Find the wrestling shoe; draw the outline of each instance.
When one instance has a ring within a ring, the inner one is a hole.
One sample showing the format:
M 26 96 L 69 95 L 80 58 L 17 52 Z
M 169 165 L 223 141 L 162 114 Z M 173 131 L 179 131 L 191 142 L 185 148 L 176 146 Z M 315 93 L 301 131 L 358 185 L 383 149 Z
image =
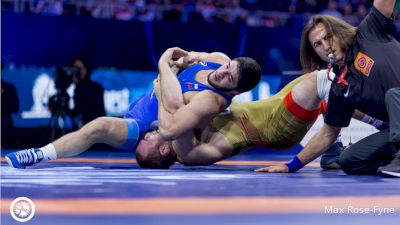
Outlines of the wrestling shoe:
M 340 169 L 341 167 L 339 163 L 339 158 L 341 153 L 343 149 L 343 145 L 342 142 L 335 142 L 335 143 L 331 145 L 331 147 L 323 154 L 321 158 L 320 163 L 321 168 L 326 169 Z
M 378 168 L 378 174 L 385 177 L 400 177 L 400 154 L 397 154 L 397 155 L 388 165 L 384 166 Z
M 30 148 L 32 149 L 28 149 L 15 152 L 7 154 L 5 158 L 10 167 L 16 168 L 23 169 L 27 166 L 30 166 L 40 162 L 43 160 L 43 154 L 41 150 L 37 148 Z

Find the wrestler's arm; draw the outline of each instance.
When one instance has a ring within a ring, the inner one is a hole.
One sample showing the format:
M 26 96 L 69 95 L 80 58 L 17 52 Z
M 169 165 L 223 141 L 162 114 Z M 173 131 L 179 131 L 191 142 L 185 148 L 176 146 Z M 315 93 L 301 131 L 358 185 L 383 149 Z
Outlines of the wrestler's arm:
M 374 7 L 384 15 L 387 17 L 390 17 L 393 13 L 394 8 L 396 0 L 374 0 L 374 4 L 373 2 Z
M 320 131 L 316 133 L 297 156 L 300 161 L 302 165 L 305 165 L 312 161 L 324 153 L 333 143 L 337 138 L 340 132 L 341 128 L 337 127 L 333 127 L 326 124 L 324 124 Z M 258 172 L 286 173 L 290 171 L 288 167 L 285 163 L 285 165 L 281 165 L 262 168 L 255 170 Z
M 158 63 L 160 87 L 155 87 L 156 91 L 158 91 L 158 95 L 157 95 L 159 103 L 161 102 L 163 106 L 169 112 L 175 112 L 179 108 L 184 105 L 182 90 L 179 82 L 177 78 L 176 79 L 176 74 L 178 70 L 173 64 L 171 68 L 170 62 L 175 58 L 179 57 L 181 58 L 188 55 L 189 53 L 179 48 L 175 47 L 176 48 L 170 48 L 165 51 L 160 58 Z
M 183 152 L 176 152 L 178 156 L 180 163 L 181 163 L 188 166 L 205 166 L 210 165 L 229 157 L 231 152 L 225 152 L 217 147 L 211 144 L 201 144 L 192 148 L 185 148 L 185 146 L 179 146 L 180 148 L 179 149 L 187 150 Z M 176 139 L 175 144 L 179 144 L 180 141 Z
M 206 61 L 213 62 L 221 64 L 224 64 L 232 60 L 225 54 L 220 52 L 205 53 L 203 52 L 189 52 L 189 56 L 197 58 L 200 61 Z
M 161 137 L 165 140 L 172 140 L 177 138 L 187 132 L 192 132 L 192 130 L 200 125 L 200 123 L 205 124 L 209 123 L 219 112 L 223 110 L 223 106 L 219 103 L 217 97 L 214 93 L 207 91 L 202 91 L 194 96 L 188 104 L 181 107 L 173 114 L 166 112 L 164 108 L 159 108 L 158 116 L 159 122 L 159 129 Z
M 196 52 L 192 51 L 187 53 L 189 54 L 188 55 L 180 58 L 176 61 L 170 61 L 170 67 L 175 66 L 181 70 L 189 67 L 196 63 L 198 63 L 202 61 L 214 62 L 215 63 L 224 64 L 232 60 L 225 54 L 220 52 L 205 53 L 207 52 Z
M 174 149 L 181 163 L 187 165 L 209 165 L 228 157 L 231 152 L 225 152 L 213 145 L 205 144 L 197 145 L 198 142 L 194 140 L 194 134 L 192 130 L 187 131 L 189 132 L 178 133 L 179 137 L 173 140 L 175 148 Z M 166 131 L 166 128 L 171 120 L 174 125 L 180 125 L 174 123 L 172 114 L 166 111 L 162 103 L 159 100 L 159 109 L 158 113 L 159 121 L 159 127 L 162 138 L 166 137 L 165 132 L 176 132 L 172 129 L 179 129 L 177 126 L 176 128 L 168 127 L 172 130 Z M 158 99 L 160 91 L 159 93 L 160 86 L 159 82 L 155 81 L 155 89 Z M 193 99 L 192 102 L 196 103 L 196 99 Z M 193 124 L 191 121 L 189 124 Z
M 230 152 L 225 152 L 225 153 L 216 147 L 208 144 L 202 144 L 198 145 L 198 141 L 195 140 L 193 130 L 189 130 L 188 132 L 183 132 L 179 133 L 177 138 L 173 140 L 174 144 L 174 150 L 178 157 L 180 163 L 187 165 L 209 165 L 216 162 L 228 157 Z M 159 130 L 162 138 L 164 139 L 166 136 L 165 132 L 171 132 L 165 130 L 166 126 L 171 126 L 167 123 L 171 120 L 172 115 L 166 111 L 162 104 L 159 101 L 159 109 L 158 113 L 159 119 Z M 194 121 L 190 121 L 191 124 Z
M 174 150 L 177 155 L 179 162 L 185 165 L 191 166 L 204 165 L 209 165 L 222 160 L 230 156 L 231 151 L 221 149 L 216 146 L 212 144 L 199 144 L 199 142 L 194 136 L 194 132 L 192 130 L 183 133 L 173 141 Z M 161 131 L 161 137 L 164 138 L 165 134 L 163 130 L 163 124 L 160 125 L 160 119 L 159 124 Z M 167 115 L 171 115 L 161 107 L 159 113 L 164 113 Z

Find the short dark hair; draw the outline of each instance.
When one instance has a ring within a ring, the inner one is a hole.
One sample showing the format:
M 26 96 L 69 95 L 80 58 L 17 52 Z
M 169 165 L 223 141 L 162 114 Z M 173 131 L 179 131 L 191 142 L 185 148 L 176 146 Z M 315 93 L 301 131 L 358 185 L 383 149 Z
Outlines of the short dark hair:
M 232 60 L 239 62 L 238 63 L 238 67 L 239 77 L 237 87 L 234 89 L 241 93 L 246 92 L 252 89 L 257 86 L 257 85 L 261 79 L 262 73 L 260 65 L 253 59 L 248 57 L 239 57 Z
M 144 154 L 140 151 L 136 151 L 135 156 L 136 156 L 136 160 L 138 164 L 141 168 L 162 169 L 167 169 L 171 167 L 177 160 L 176 155 L 173 155 L 169 154 L 166 156 L 162 156 L 159 151 L 156 151 L 151 154 Z

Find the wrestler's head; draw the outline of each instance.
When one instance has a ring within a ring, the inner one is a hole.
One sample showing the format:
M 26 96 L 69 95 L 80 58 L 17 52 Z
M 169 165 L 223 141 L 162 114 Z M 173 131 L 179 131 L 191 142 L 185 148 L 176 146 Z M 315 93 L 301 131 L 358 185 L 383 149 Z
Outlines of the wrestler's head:
M 304 71 L 309 72 L 325 68 L 329 59 L 328 55 L 332 53 L 333 55 L 334 62 L 340 65 L 344 64 L 345 56 L 346 52 L 352 44 L 355 36 L 356 28 L 342 20 L 328 15 L 316 15 L 310 18 L 310 19 L 303 29 L 301 42 L 300 57 L 301 63 Z
M 177 161 L 177 156 L 173 149 L 170 141 L 165 141 L 161 139 L 161 137 L 157 131 L 152 131 L 146 133 L 143 139 L 139 143 L 136 149 L 136 154 L 135 152 L 137 162 L 141 168 L 167 169 L 173 164 Z
M 262 75 L 261 68 L 257 62 L 253 59 L 246 57 L 240 57 L 234 59 L 218 68 L 218 69 L 209 74 L 208 79 L 208 83 L 217 90 L 224 92 L 232 92 L 235 94 L 239 94 L 248 91 L 252 89 L 258 84 L 260 80 Z

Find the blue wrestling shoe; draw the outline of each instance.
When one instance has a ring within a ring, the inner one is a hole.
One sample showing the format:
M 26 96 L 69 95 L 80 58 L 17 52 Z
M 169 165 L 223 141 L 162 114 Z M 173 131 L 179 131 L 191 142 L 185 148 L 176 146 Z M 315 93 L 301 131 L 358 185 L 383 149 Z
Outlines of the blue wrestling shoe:
M 340 169 L 341 167 L 339 163 L 339 159 L 340 155 L 343 150 L 343 143 L 338 141 L 333 144 L 332 145 L 322 156 L 320 162 L 320 164 L 321 168 L 326 169 Z
M 7 154 L 5 158 L 10 167 L 16 168 L 23 169 L 27 166 L 30 166 L 42 161 L 43 159 L 43 154 L 41 150 L 37 148 L 30 148 L 32 149 L 28 149 L 15 152 Z

